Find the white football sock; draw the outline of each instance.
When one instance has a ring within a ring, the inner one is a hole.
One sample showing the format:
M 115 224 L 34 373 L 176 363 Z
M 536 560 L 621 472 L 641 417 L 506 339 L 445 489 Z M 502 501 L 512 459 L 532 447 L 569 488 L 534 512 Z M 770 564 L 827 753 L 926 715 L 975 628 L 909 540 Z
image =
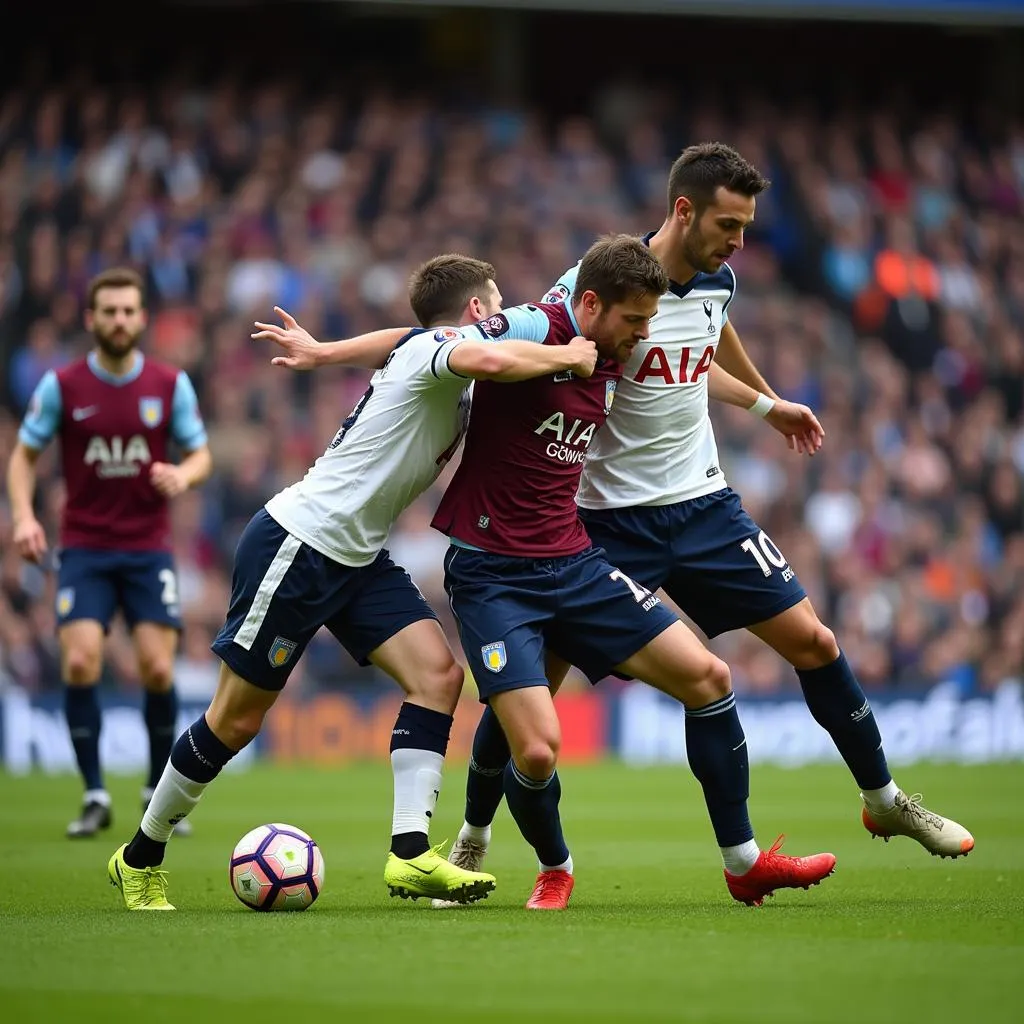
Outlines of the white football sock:
M 761 852 L 755 840 L 753 839 L 739 845 L 720 848 L 723 864 L 726 871 L 735 876 L 744 875 L 754 867 Z
M 562 864 L 550 866 L 542 864 L 538 861 L 538 868 L 540 872 L 545 872 L 557 870 L 564 871 L 572 875 L 573 873 L 573 860 L 571 854 Z
M 458 838 L 463 840 L 467 840 L 486 848 L 489 846 L 492 832 L 491 825 L 481 826 L 477 826 L 464 822 L 460 830 Z
M 893 779 L 887 785 L 879 789 L 867 789 L 862 791 L 862 797 L 869 811 L 874 811 L 878 813 L 883 813 L 891 809 L 895 804 L 897 794 L 901 791 Z
M 179 773 L 168 761 L 142 817 L 141 829 L 144 834 L 155 841 L 163 843 L 168 842 L 176 823 L 188 815 L 198 802 L 208 783 L 196 782 Z
M 423 749 L 402 748 L 392 751 L 391 756 L 394 784 L 394 797 L 392 835 L 398 835 L 412 832 L 429 834 L 429 820 L 433 813 L 441 788 L 443 756 L 435 752 Z
M 83 797 L 83 805 L 91 803 L 98 803 L 107 808 L 111 807 L 112 801 L 108 792 L 104 789 L 93 789 L 91 790 L 86 790 Z

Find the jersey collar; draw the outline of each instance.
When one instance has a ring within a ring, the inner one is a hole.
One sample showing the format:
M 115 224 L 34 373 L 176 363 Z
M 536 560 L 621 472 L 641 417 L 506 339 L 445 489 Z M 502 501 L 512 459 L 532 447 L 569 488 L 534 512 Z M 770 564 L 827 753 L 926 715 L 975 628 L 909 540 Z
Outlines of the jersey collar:
M 144 366 L 145 358 L 142 352 L 136 350 L 136 358 L 134 366 L 123 375 L 115 375 L 104 369 L 99 363 L 97 353 L 93 351 L 87 354 L 87 364 L 92 373 L 100 380 L 117 387 L 126 385 L 136 380 L 141 374 Z
M 573 311 L 572 304 L 572 298 L 570 296 L 563 300 L 563 304 L 565 307 L 572 325 L 577 336 L 583 336 Z
M 681 298 L 685 297 L 694 287 L 702 275 L 698 270 L 687 282 L 682 284 L 670 279 L 669 282 L 669 291 Z M 642 240 L 644 244 L 649 246 L 650 241 L 656 233 L 655 231 L 650 231 L 643 236 Z

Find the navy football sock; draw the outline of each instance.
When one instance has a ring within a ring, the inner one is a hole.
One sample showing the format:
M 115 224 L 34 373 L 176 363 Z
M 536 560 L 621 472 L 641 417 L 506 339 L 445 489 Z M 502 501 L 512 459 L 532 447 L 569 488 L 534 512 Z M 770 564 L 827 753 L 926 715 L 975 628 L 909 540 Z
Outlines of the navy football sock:
M 754 837 L 747 809 L 749 791 L 749 769 L 745 736 L 737 713 L 734 693 L 729 694 L 701 708 L 685 710 L 685 731 L 688 760 L 694 775 L 701 784 L 709 814 L 719 847 L 733 847 L 747 842 Z
M 176 722 L 178 703 L 174 688 L 161 692 L 146 691 L 144 696 L 143 715 L 148 734 L 150 758 L 149 772 L 146 785 L 149 790 L 155 787 L 169 758 L 176 733 Z
M 840 653 L 839 657 L 828 665 L 814 669 L 797 671 L 807 706 L 815 720 L 828 732 L 861 789 L 881 789 L 891 781 L 879 730 L 869 703 L 844 654 Z
M 405 701 L 402 705 L 394 725 L 390 747 L 394 784 L 394 796 L 391 853 L 402 859 L 411 859 L 429 850 L 429 825 L 441 786 L 443 764 L 453 720 L 451 715 Z
M 491 825 L 504 794 L 504 773 L 510 759 L 510 751 L 507 740 L 496 715 L 491 708 L 486 706 L 475 733 L 467 777 L 465 820 L 468 824 L 482 828 Z
M 104 789 L 99 754 L 99 739 L 101 724 L 101 716 L 96 685 L 79 686 L 65 684 L 65 712 L 70 735 L 80 773 L 87 791 Z
M 563 837 L 558 807 L 561 793 L 560 782 L 556 771 L 545 780 L 532 779 L 520 772 L 510 758 L 504 771 L 504 787 L 509 809 L 526 841 L 533 847 L 540 863 L 547 865 L 561 865 L 569 859 L 569 852 Z

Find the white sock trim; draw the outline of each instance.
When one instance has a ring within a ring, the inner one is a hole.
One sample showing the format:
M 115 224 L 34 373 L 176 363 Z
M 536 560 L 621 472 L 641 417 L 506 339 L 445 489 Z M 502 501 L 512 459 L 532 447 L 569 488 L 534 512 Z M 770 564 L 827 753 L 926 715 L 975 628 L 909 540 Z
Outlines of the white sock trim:
M 730 875 L 739 876 L 744 875 L 754 867 L 761 852 L 755 840 L 753 839 L 735 846 L 720 848 L 724 868 Z
M 470 841 L 485 848 L 488 847 L 491 839 L 492 831 L 491 825 L 480 826 L 476 826 L 464 821 L 459 833 L 458 838 L 464 840 Z
M 571 875 L 573 874 L 574 865 L 571 854 L 563 863 L 556 865 L 544 865 L 538 861 L 538 868 L 540 872 L 559 871 L 564 871 Z
M 190 813 L 198 802 L 208 783 L 200 783 L 188 778 L 178 771 L 168 761 L 143 816 L 140 827 L 145 835 L 157 842 L 168 843 L 176 824 Z
M 84 791 L 83 800 L 83 806 L 92 803 L 98 803 L 109 809 L 112 804 L 112 800 L 108 792 L 104 789 L 92 789 Z
M 877 813 L 883 813 L 895 806 L 896 798 L 900 790 L 893 779 L 887 785 L 879 789 L 863 790 L 861 795 L 869 811 L 873 811 Z
M 442 755 L 429 750 L 412 748 L 399 748 L 391 752 L 394 789 L 392 836 L 413 832 L 429 834 L 429 822 L 434 810 L 441 786 L 444 759 Z

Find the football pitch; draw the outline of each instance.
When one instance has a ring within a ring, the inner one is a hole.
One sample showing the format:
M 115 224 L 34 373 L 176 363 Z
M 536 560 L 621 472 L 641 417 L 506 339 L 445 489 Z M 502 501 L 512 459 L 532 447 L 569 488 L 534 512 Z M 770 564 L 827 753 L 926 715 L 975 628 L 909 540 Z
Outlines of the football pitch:
M 729 898 L 697 784 L 684 766 L 632 769 L 615 764 L 562 768 L 565 829 L 575 858 L 577 885 L 569 912 L 543 914 L 524 911 L 536 864 L 502 808 L 487 867 L 499 877 L 496 893 L 475 907 L 447 911 L 389 897 L 381 879 L 390 823 L 390 772 L 383 762 L 336 769 L 262 767 L 221 777 L 193 816 L 195 837 L 172 842 L 167 858 L 175 914 L 128 914 L 106 879 L 106 860 L 137 826 L 138 779 L 113 778 L 116 826 L 97 840 L 70 842 L 62 834 L 78 796 L 74 779 L 0 776 L 0 1009 L 8 1021 L 184 1022 L 385 1021 L 475 1022 L 690 1021 L 753 1024 L 773 1022 L 1017 1021 L 1018 972 L 1024 965 L 1024 765 L 904 768 L 896 778 L 972 829 L 978 845 L 968 859 L 940 862 L 906 839 L 872 842 L 860 825 L 857 793 L 842 767 L 753 770 L 751 808 L 762 847 L 784 830 L 792 854 L 830 850 L 838 856 L 837 874 L 808 892 L 783 890 L 756 911 Z M 325 891 L 313 909 L 301 914 L 256 914 L 239 904 L 228 885 L 227 859 L 236 840 L 251 827 L 274 820 L 299 825 L 319 841 L 326 861 Z M 450 764 L 433 829 L 434 841 L 454 837 L 461 820 L 463 765 Z

